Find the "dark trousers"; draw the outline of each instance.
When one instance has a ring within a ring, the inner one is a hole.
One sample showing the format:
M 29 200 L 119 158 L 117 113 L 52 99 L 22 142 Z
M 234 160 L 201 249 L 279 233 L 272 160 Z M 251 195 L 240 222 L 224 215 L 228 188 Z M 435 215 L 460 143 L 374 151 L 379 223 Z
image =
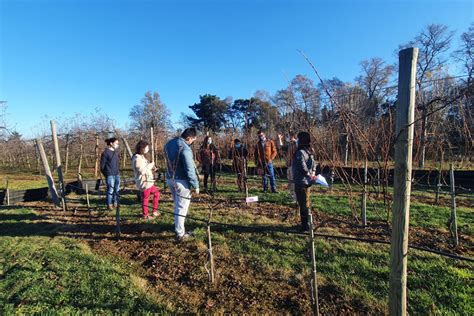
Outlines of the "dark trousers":
M 295 192 L 297 200 L 299 207 L 301 221 L 301 225 L 303 230 L 309 230 L 309 213 L 310 209 L 311 201 L 310 187 L 295 185 Z
M 208 181 L 210 175 L 212 187 L 213 192 L 214 191 L 216 191 L 216 171 L 214 167 L 212 166 L 207 169 L 209 170 L 204 170 L 204 187 L 207 192 L 208 188 Z

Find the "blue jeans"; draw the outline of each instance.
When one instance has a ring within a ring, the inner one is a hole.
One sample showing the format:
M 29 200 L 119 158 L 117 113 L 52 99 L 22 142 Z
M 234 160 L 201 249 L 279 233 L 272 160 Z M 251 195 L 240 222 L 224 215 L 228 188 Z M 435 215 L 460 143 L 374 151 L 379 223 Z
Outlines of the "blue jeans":
M 107 206 L 113 205 L 113 204 L 117 203 L 119 194 L 120 184 L 120 178 L 119 174 L 114 176 L 107 176 L 106 179 L 107 190 L 106 191 L 106 202 Z
M 268 178 L 270 178 L 270 181 L 271 191 L 274 192 L 276 191 L 276 183 L 274 170 L 273 165 L 272 163 L 267 163 L 266 168 L 265 167 L 262 181 L 263 185 L 263 189 L 266 193 L 268 186 Z

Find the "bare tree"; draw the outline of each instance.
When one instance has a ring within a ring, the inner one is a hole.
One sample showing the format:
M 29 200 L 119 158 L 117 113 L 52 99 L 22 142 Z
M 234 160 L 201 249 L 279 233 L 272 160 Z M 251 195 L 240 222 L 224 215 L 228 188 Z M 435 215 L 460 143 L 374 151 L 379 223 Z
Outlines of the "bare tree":
M 420 145 L 419 166 L 424 167 L 425 163 L 428 122 L 427 114 L 432 110 L 432 103 L 424 97 L 423 90 L 423 82 L 429 79 L 442 69 L 447 60 L 446 52 L 449 50 L 454 33 L 449 30 L 447 26 L 440 24 L 430 24 L 423 30 L 412 40 L 408 43 L 399 47 L 401 49 L 414 46 L 419 48 L 419 54 L 417 64 L 417 109 L 422 117 L 419 129 Z

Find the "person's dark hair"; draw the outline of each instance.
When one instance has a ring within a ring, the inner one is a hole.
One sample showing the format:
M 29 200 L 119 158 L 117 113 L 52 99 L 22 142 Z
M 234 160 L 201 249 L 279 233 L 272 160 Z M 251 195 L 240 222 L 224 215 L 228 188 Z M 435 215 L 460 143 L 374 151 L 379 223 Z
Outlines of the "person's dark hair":
M 264 130 L 258 130 L 257 135 L 259 135 L 265 132 L 262 131 Z
M 208 139 L 212 137 L 210 136 L 205 136 L 205 137 L 201 145 L 201 148 L 207 148 L 209 144 L 208 143 Z
M 197 130 L 194 128 L 186 128 L 181 135 L 182 138 L 185 139 L 189 138 L 190 137 L 196 137 L 197 135 Z
M 307 147 L 310 146 L 311 138 L 310 139 L 310 134 L 307 132 L 299 132 L 297 136 L 298 140 L 298 142 L 299 146 L 303 146 Z
M 106 138 L 105 143 L 109 146 L 114 143 L 114 142 L 118 140 L 117 138 L 113 137 L 107 139 Z
M 241 143 L 241 141 L 240 140 L 236 138 L 234 141 L 234 144 Z
M 142 140 L 138 142 L 135 149 L 135 154 L 138 154 L 143 155 L 146 147 L 149 146 L 149 143 L 145 141 Z

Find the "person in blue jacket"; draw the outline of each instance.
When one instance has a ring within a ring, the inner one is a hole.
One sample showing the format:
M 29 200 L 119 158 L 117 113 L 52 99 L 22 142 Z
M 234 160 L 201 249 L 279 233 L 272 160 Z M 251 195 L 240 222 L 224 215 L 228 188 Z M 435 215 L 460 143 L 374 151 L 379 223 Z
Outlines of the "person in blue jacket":
M 104 151 L 101 156 L 100 165 L 100 169 L 106 180 L 106 200 L 107 208 L 110 210 L 117 206 L 119 193 L 120 183 L 119 160 L 120 162 L 119 151 L 118 152 L 119 144 L 119 140 L 114 137 L 105 140 L 107 147 Z
M 179 242 L 189 238 L 191 236 L 185 230 L 184 226 L 191 200 L 191 190 L 194 190 L 196 194 L 199 194 L 199 182 L 193 157 L 193 153 L 190 145 L 196 140 L 197 132 L 195 128 L 186 128 L 180 136 L 168 141 L 164 147 L 164 151 L 166 160 L 166 180 L 172 194 L 174 203 L 174 217 L 176 238 Z

